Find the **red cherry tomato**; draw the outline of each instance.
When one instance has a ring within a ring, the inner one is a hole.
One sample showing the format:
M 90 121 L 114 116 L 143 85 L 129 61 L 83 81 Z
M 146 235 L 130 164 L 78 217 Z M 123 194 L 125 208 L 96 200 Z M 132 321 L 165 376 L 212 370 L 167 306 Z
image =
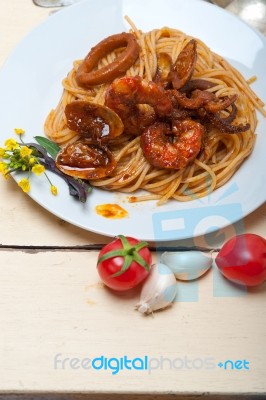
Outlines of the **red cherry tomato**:
M 266 240 L 258 235 L 252 234 L 243 234 L 232 238 L 222 246 L 215 260 L 218 267 L 224 276 L 230 280 L 234 281 L 234 282 L 248 286 L 254 286 L 263 283 L 266 279 Z
M 108 244 L 103 247 L 99 254 L 97 264 L 98 272 L 105 285 L 114 290 L 121 291 L 132 289 L 145 279 L 149 273 L 150 268 L 152 261 L 152 257 L 147 242 L 140 241 L 134 238 L 120 235 Z

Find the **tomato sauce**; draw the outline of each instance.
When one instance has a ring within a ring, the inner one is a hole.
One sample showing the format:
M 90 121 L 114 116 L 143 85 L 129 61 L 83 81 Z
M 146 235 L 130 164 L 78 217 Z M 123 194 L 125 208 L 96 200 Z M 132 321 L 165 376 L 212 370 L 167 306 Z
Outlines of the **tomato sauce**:
M 124 218 L 128 216 L 128 212 L 120 206 L 117 204 L 102 204 L 96 206 L 96 213 L 106 218 L 117 219 Z

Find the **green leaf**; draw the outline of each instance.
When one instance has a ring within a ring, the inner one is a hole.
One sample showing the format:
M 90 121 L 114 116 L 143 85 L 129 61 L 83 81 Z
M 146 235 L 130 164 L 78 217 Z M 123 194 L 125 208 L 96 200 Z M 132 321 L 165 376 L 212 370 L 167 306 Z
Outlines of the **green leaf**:
M 38 144 L 42 146 L 52 157 L 54 159 L 55 159 L 57 154 L 61 149 L 57 144 L 51 141 L 47 138 L 41 136 L 37 136 L 35 137 L 34 137 Z

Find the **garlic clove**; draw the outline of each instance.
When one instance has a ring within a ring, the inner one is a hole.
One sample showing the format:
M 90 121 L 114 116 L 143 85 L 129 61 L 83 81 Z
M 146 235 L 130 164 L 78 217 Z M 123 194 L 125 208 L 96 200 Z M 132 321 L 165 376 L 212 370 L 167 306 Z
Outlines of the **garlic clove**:
M 151 267 L 150 273 L 144 282 L 141 292 L 140 296 L 140 300 L 136 307 L 138 311 L 144 314 L 149 314 L 155 311 L 165 308 L 171 304 L 175 298 L 177 293 L 177 286 L 176 279 L 173 273 L 167 265 L 160 263 L 157 264 L 153 264 Z
M 193 280 L 198 278 L 207 272 L 211 267 L 213 262 L 211 253 L 206 253 L 198 251 L 184 251 L 182 252 L 164 252 L 161 256 L 161 262 L 165 264 L 172 270 L 174 274 L 177 279 L 186 281 Z

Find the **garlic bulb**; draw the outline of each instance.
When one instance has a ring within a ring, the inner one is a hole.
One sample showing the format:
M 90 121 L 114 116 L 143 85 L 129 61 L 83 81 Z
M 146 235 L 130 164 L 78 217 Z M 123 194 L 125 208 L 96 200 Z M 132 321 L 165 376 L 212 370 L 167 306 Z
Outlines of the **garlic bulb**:
M 167 265 L 173 272 L 176 278 L 178 279 L 187 281 L 199 278 L 202 275 L 212 266 L 212 256 L 210 253 L 206 253 L 198 251 L 169 252 L 165 251 L 161 256 L 161 262 Z
M 173 302 L 177 292 L 177 285 L 175 277 L 172 271 L 165 265 L 161 263 L 151 265 L 151 270 L 149 275 L 144 282 L 141 292 L 140 296 L 140 300 L 136 307 L 137 310 L 144 314 L 149 314 L 157 310 L 162 309 L 166 307 Z

